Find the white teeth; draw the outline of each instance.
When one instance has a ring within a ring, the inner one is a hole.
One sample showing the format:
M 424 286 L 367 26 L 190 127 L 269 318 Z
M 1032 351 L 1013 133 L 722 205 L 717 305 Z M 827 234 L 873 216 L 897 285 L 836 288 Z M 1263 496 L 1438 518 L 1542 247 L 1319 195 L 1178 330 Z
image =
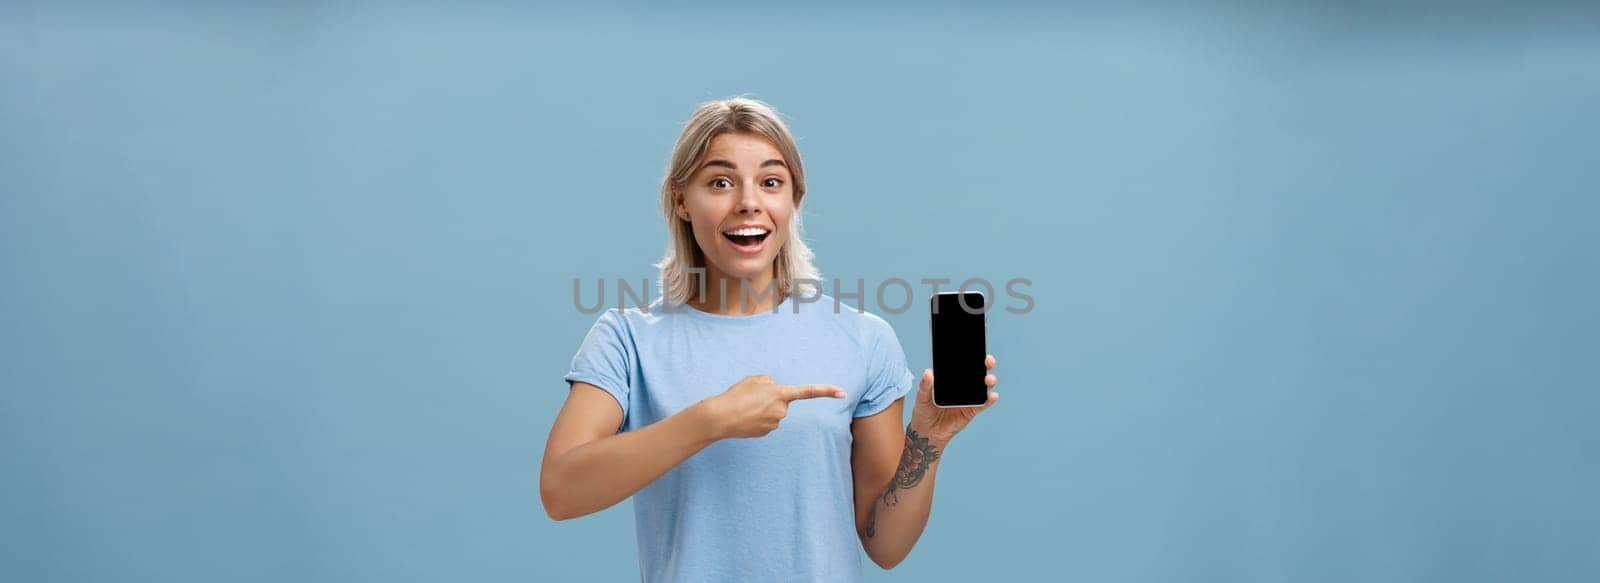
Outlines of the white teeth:
M 726 234 L 737 236 L 756 236 L 768 234 L 769 231 L 763 228 L 753 227 L 748 227 L 726 232 Z

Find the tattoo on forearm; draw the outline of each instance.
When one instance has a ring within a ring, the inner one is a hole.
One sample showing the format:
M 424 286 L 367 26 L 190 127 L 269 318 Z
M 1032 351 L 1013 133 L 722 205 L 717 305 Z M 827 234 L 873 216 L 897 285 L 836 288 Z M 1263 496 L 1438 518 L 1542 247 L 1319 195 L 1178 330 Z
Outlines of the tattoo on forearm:
M 865 533 L 868 538 L 874 537 L 879 501 L 884 506 L 894 506 L 898 504 L 898 496 L 895 490 L 912 488 L 921 481 L 932 464 L 940 458 L 940 452 L 927 438 L 907 428 L 902 456 L 895 475 L 883 492 L 875 498 L 868 515 L 865 527 Z

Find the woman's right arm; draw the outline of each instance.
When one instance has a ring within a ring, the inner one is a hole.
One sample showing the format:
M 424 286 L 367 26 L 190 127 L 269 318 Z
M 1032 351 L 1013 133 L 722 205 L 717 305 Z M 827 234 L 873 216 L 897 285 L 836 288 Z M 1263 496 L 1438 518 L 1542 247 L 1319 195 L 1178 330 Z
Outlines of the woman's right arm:
M 757 438 L 776 430 L 793 400 L 826 397 L 845 398 L 845 390 L 831 385 L 779 385 L 766 374 L 747 376 L 719 395 L 702 400 L 665 419 L 633 431 L 616 433 L 623 419 L 622 407 L 608 393 L 589 383 L 575 382 L 553 425 L 542 462 L 540 480 L 541 499 L 548 515 L 555 520 L 571 519 L 602 510 L 630 496 L 683 461 L 722 438 Z
M 703 401 L 639 430 L 617 433 L 623 418 L 622 408 L 608 393 L 588 383 L 575 382 L 552 427 L 541 466 L 540 493 L 546 512 L 554 520 L 564 520 L 579 517 L 607 508 L 630 496 L 686 459 L 717 440 Z

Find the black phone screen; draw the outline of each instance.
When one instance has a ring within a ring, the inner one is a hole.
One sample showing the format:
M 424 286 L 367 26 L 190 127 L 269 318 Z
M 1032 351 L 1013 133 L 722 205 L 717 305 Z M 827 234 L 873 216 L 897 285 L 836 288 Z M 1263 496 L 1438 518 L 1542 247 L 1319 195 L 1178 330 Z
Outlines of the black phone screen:
M 988 389 L 983 380 L 987 373 L 984 362 L 986 358 L 984 313 L 986 309 L 984 295 L 976 292 L 935 294 L 931 299 L 931 333 L 933 350 L 934 387 L 932 397 L 934 404 L 940 406 L 968 406 L 985 404 L 988 398 Z

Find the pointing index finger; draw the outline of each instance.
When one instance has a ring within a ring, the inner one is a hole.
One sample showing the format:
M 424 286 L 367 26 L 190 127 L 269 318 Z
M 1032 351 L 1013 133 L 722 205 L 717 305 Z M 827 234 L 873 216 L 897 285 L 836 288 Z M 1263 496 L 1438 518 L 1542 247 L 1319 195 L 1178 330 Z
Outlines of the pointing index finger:
M 791 385 L 782 387 L 781 397 L 787 401 L 823 397 L 843 398 L 846 394 L 844 390 L 835 386 L 823 384 L 804 384 L 802 385 Z

